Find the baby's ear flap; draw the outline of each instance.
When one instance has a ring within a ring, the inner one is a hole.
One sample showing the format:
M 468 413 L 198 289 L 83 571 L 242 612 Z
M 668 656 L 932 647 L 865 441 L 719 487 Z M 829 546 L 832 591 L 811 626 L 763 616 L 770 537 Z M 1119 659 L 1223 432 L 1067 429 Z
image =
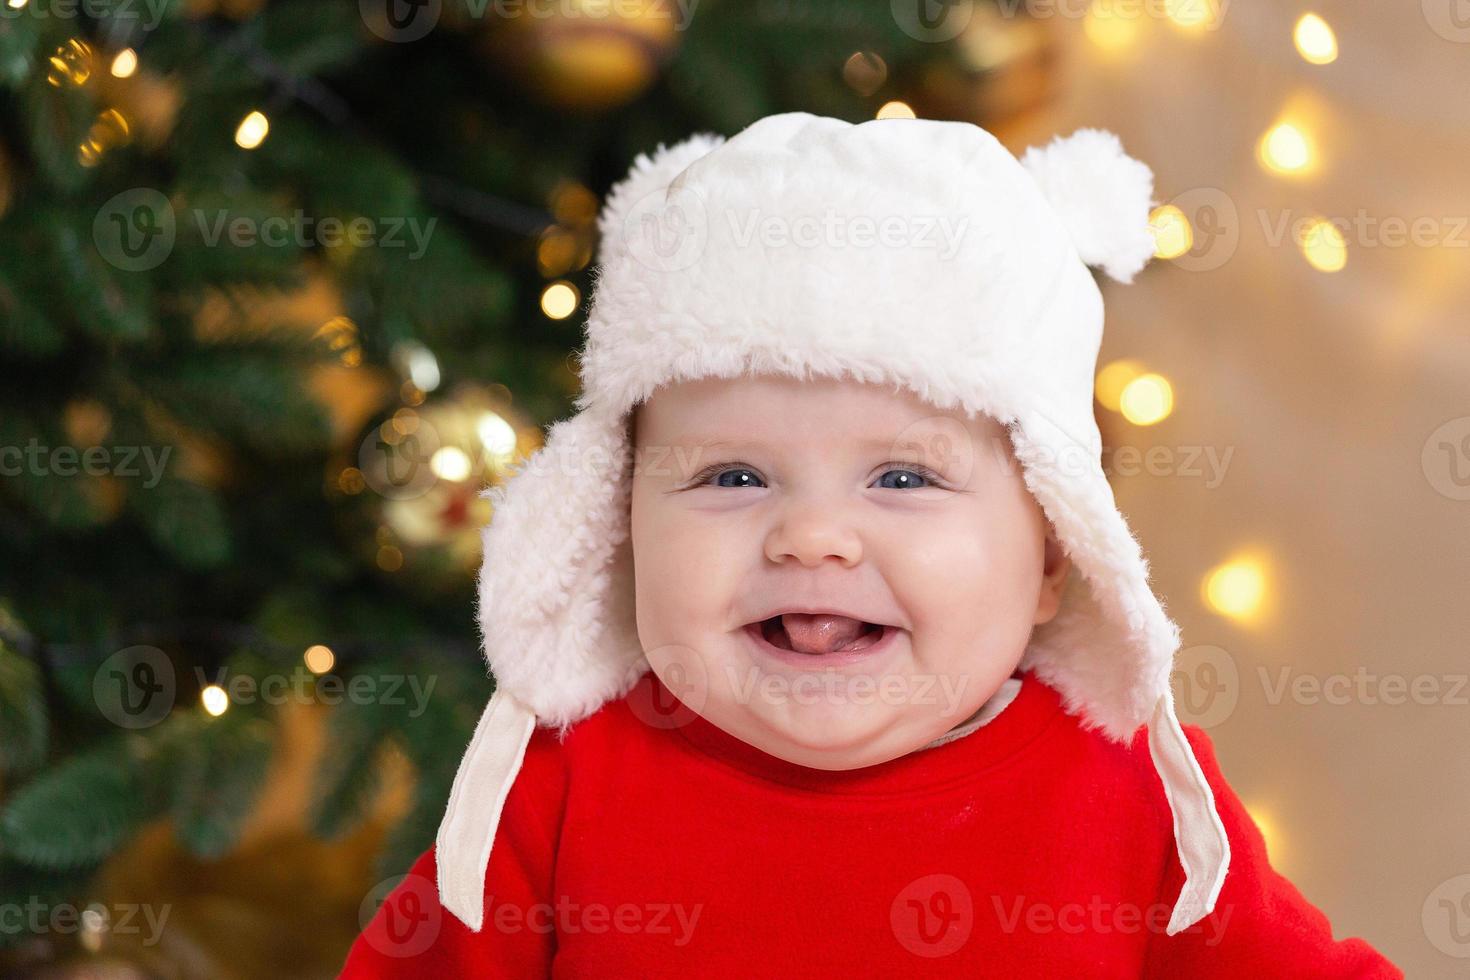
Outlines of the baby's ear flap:
M 611 187 L 598 218 L 601 257 L 605 259 L 613 250 L 626 248 L 627 236 L 625 225 L 630 216 L 638 212 L 637 205 L 651 194 L 664 192 L 678 174 L 691 164 L 725 142 L 725 136 L 711 132 L 701 132 L 668 146 L 660 143 L 652 155 L 641 153 L 637 156 L 627 175 Z
M 1155 240 L 1149 221 L 1152 208 L 1153 173 L 1147 165 L 1126 155 L 1117 136 L 1106 130 L 1083 128 L 1066 137 L 1058 136 L 1043 148 L 1029 147 L 1020 160 L 1065 225 L 1084 264 L 1101 267 L 1115 281 L 1128 284 L 1155 254 Z

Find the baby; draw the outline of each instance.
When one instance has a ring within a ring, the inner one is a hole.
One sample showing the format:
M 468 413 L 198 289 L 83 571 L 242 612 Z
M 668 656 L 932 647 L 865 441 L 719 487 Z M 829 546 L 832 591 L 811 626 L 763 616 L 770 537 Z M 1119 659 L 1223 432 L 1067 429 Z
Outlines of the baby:
M 1167 680 L 1180 635 L 1148 584 L 1148 567 L 1103 477 L 1091 392 L 1104 315 L 1091 265 L 1126 284 L 1151 258 L 1151 173 L 1106 132 L 1086 129 L 1016 159 L 984 129 L 956 121 L 831 119 L 791 112 L 759 120 L 729 140 L 703 133 L 639 159 L 607 199 L 576 415 L 551 427 L 545 444 L 492 497 L 478 610 L 495 689 L 460 768 L 436 843 L 386 897 L 350 952 L 343 976 L 533 977 L 1182 976 L 1402 977 L 1361 939 L 1334 940 L 1328 920 L 1270 866 L 1261 835 L 1221 774 L 1206 734 L 1178 724 Z

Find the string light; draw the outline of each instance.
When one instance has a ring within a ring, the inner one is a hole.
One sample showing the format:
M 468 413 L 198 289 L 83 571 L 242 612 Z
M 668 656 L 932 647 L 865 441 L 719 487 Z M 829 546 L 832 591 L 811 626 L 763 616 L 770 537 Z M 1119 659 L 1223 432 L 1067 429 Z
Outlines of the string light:
M 1298 174 L 1308 172 L 1312 166 L 1314 154 L 1311 141 L 1305 132 L 1294 123 L 1284 121 L 1274 126 L 1262 137 L 1258 149 L 1259 160 L 1270 170 L 1285 174 Z
M 1317 218 L 1310 223 L 1300 243 L 1303 254 L 1309 264 L 1320 271 L 1331 273 L 1339 271 L 1345 267 L 1347 260 L 1347 245 L 1341 229 L 1332 222 L 1324 218 Z
M 1155 240 L 1155 257 L 1163 259 L 1172 259 L 1189 252 L 1193 245 L 1192 228 L 1185 213 L 1175 205 L 1170 204 L 1157 207 L 1150 216 L 1150 224 Z
M 1281 868 L 1282 864 L 1282 849 L 1279 828 L 1271 812 L 1257 803 L 1244 803 L 1249 815 L 1260 831 L 1265 843 L 1268 858 L 1273 867 Z
M 79 87 L 85 84 L 91 78 L 93 62 L 93 50 L 89 44 L 80 38 L 71 38 L 64 44 L 58 47 L 49 59 L 48 83 L 55 87 L 62 87 L 64 83 Z
M 507 458 L 514 454 L 518 441 L 517 434 L 509 422 L 497 413 L 486 411 L 477 422 L 477 435 L 488 453 L 497 457 Z
M 1123 392 L 1130 383 L 1146 371 L 1141 362 L 1131 359 L 1119 359 L 1111 362 L 1098 372 L 1095 384 L 1096 399 L 1109 411 L 1119 412 Z
M 858 51 L 849 56 L 843 67 L 843 77 L 846 84 L 860 95 L 866 97 L 871 95 L 884 84 L 888 75 L 887 65 L 883 58 L 874 51 Z
M 1139 35 L 1139 18 L 1135 16 L 1126 16 L 1121 13 L 1115 0 L 1094 0 L 1089 9 L 1083 24 L 1084 32 L 1090 41 L 1101 50 L 1111 53 L 1119 52 L 1133 45 Z
M 430 458 L 430 469 L 438 478 L 453 482 L 460 482 L 468 478 L 472 470 L 471 459 L 463 450 L 453 446 L 443 446 L 436 450 Z
M 113 76 L 119 78 L 131 77 L 136 71 L 138 64 L 138 57 L 133 48 L 127 48 L 117 53 L 112 62 L 110 70 Z
M 1243 624 L 1253 621 L 1259 617 L 1267 591 L 1265 570 L 1261 561 L 1255 558 L 1238 558 L 1220 565 L 1210 571 L 1204 579 L 1202 589 L 1204 602 L 1212 611 Z
M 542 292 L 540 301 L 541 309 L 549 318 L 557 320 L 564 319 L 576 311 L 580 303 L 580 297 L 575 285 L 565 281 L 558 281 L 548 285 Z
M 266 137 L 269 131 L 269 122 L 266 116 L 258 110 L 253 110 L 240 121 L 235 134 L 235 142 L 243 149 L 253 149 L 259 146 Z
M 211 716 L 218 717 L 226 711 L 229 705 L 229 698 L 227 693 L 221 686 L 211 684 L 201 690 L 201 702 L 204 709 Z
M 330 648 L 324 645 L 316 644 L 307 648 L 303 655 L 304 663 L 313 674 L 322 675 L 332 670 L 335 664 L 335 654 Z
M 1207 0 L 1166 0 L 1165 7 L 1166 16 L 1177 26 L 1191 32 L 1199 30 L 1207 26 L 1212 12 L 1212 3 Z
M 878 119 L 893 119 L 897 118 L 912 119 L 917 118 L 916 113 L 908 104 L 902 101 L 894 100 L 886 103 L 880 107 L 875 116 Z
M 1294 32 L 1294 41 L 1299 54 L 1308 62 L 1315 65 L 1325 65 L 1337 60 L 1338 48 L 1334 32 L 1324 19 L 1315 13 L 1306 13 L 1297 21 Z
M 1173 406 L 1173 394 L 1172 387 L 1165 377 L 1156 373 L 1146 373 L 1131 380 L 1123 390 L 1119 399 L 1119 410 L 1128 421 L 1136 425 L 1146 426 L 1155 424 L 1170 416 Z

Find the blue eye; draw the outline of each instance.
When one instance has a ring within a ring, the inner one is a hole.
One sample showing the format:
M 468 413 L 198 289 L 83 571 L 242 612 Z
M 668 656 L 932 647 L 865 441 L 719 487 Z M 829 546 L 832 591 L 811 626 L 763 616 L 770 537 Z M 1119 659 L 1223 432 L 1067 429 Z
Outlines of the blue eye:
M 904 478 L 904 482 L 897 485 L 881 487 L 885 489 L 912 489 L 917 487 L 916 480 L 929 483 L 935 479 L 933 472 L 920 467 L 910 467 L 905 469 L 892 469 L 885 472 L 879 479 L 880 484 L 890 475 L 897 475 Z
M 721 488 L 747 488 L 765 486 L 752 469 L 743 465 L 727 465 L 712 466 L 695 478 L 691 486 L 713 486 Z M 879 477 L 878 486 L 882 489 L 911 490 L 925 485 L 939 485 L 943 482 L 933 470 L 918 464 L 906 464 L 886 471 Z M 883 481 L 891 475 L 896 475 L 900 478 L 898 482 L 885 485 Z
M 752 470 L 742 467 L 730 467 L 711 474 L 715 479 L 715 486 L 727 488 L 739 488 L 759 485 L 759 478 L 755 476 Z M 734 475 L 738 478 L 736 482 L 725 482 L 723 478 Z M 708 484 L 708 477 L 703 477 L 698 481 L 700 485 Z

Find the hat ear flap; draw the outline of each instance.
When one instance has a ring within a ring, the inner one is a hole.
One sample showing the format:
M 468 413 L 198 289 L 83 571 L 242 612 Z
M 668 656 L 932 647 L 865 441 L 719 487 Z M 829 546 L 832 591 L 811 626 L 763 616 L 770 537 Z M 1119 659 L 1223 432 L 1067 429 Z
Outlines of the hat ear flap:
M 534 711 L 541 724 L 565 727 L 626 693 L 646 669 L 633 614 L 629 506 L 632 466 L 625 414 L 589 408 L 550 427 L 545 444 L 520 465 L 505 484 L 486 491 L 493 504 L 492 519 L 483 532 L 484 557 L 478 584 L 478 618 L 486 659 L 498 685 Z

